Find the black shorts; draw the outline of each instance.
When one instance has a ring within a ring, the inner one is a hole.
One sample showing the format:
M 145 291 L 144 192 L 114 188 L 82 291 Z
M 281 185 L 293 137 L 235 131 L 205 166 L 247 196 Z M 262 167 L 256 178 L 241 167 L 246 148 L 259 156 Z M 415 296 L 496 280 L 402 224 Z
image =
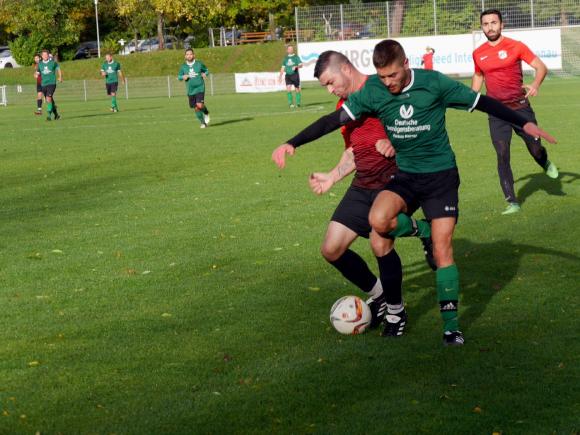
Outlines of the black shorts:
M 42 85 L 38 83 L 37 82 L 36 89 L 37 93 L 39 92 L 43 92 L 42 89 Z
M 509 123 L 503 120 L 490 115 L 488 118 L 489 122 L 489 127 L 491 138 L 493 143 L 502 142 L 510 143 L 512 136 L 512 128 L 523 140 L 535 140 L 533 137 L 526 134 L 521 127 Z M 528 121 L 537 124 L 535 114 L 532 108 L 529 106 L 514 110 Z
M 114 83 L 106 83 L 106 87 L 107 95 L 112 95 L 114 92 L 116 95 L 118 88 L 118 82 Z
M 56 84 L 52 85 L 41 86 L 41 91 L 45 97 L 52 97 L 54 94 L 56 90 Z
M 296 88 L 300 88 L 300 77 L 298 72 L 297 72 L 293 74 L 286 74 L 285 77 L 285 82 L 287 86 L 292 85 Z
M 193 95 L 188 95 L 189 105 L 190 108 L 195 108 L 196 104 L 204 104 L 204 98 L 205 94 L 204 92 Z
M 351 185 L 345 194 L 343 198 L 337 207 L 331 219 L 333 221 L 340 223 L 344 225 L 356 233 L 361 237 L 368 238 L 371 231 L 371 227 L 368 218 L 371 207 L 376 197 L 382 191 L 356 187 Z
M 391 191 L 401 196 L 407 205 L 407 214 L 412 215 L 420 206 L 427 220 L 446 217 L 453 217 L 458 218 L 458 190 L 460 183 L 459 174 L 457 168 L 452 168 L 447 170 L 431 173 L 410 173 L 401 171 L 397 172 L 392 180 L 385 186 L 385 190 Z

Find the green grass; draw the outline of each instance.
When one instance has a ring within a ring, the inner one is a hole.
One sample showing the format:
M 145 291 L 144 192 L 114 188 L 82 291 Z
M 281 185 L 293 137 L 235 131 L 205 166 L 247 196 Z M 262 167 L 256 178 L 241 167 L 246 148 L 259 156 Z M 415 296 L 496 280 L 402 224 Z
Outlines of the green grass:
M 343 150 L 338 132 L 299 150 L 281 173 L 269 159 L 273 148 L 334 106 L 334 100 L 321 89 L 305 90 L 303 110 L 287 111 L 284 94 L 208 97 L 212 126 L 201 131 L 184 98 L 122 100 L 120 114 L 108 114 L 106 101 L 61 104 L 62 121 L 49 123 L 32 115 L 32 106 L 0 108 L 2 178 L 0 185 L 2 236 L 0 240 L 1 323 L 0 372 L 0 433 L 185 433 L 304 433 L 573 434 L 579 430 L 578 309 L 580 234 L 578 223 L 580 180 L 577 128 L 580 92 L 577 80 L 546 81 L 534 106 L 541 123 L 560 140 L 548 150 L 563 176 L 551 181 L 537 168 L 518 138 L 512 146 L 512 165 L 524 211 L 516 216 L 499 216 L 504 205 L 484 114 L 448 111 L 448 126 L 461 171 L 461 214 L 454 245 L 462 286 L 460 315 L 467 342 L 463 348 L 443 348 L 432 272 L 427 269 L 417 240 L 400 240 L 397 247 L 405 267 L 404 293 L 410 317 L 408 335 L 399 340 L 384 340 L 376 331 L 357 337 L 339 336 L 330 326 L 327 314 L 334 300 L 356 291 L 317 252 L 329 218 L 348 183 L 336 186 L 331 195 L 316 197 L 308 191 L 307 174 L 332 168 Z M 361 240 L 353 246 L 376 269 L 367 241 Z
M 250 44 L 232 47 L 208 48 L 195 49 L 197 58 L 203 60 L 212 73 L 224 73 L 264 71 L 279 71 L 282 58 L 285 56 L 285 46 L 280 41 L 262 44 Z M 116 56 L 117 60 L 121 63 L 123 71 L 128 77 L 152 77 L 176 74 L 176 70 L 184 59 L 183 50 L 167 50 L 147 53 L 138 53 L 125 56 Z M 60 64 L 65 80 L 73 80 L 96 79 L 101 78 L 99 73 L 103 59 L 93 59 L 63 62 Z M 0 85 L 26 84 L 34 81 L 30 68 L 0 69 Z

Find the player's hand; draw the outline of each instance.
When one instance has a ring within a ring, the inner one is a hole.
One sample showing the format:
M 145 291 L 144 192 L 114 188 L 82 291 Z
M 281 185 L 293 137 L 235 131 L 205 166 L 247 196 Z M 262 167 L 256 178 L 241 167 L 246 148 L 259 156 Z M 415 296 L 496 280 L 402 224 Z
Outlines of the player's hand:
M 526 90 L 525 98 L 527 98 L 530 96 L 537 96 L 538 94 L 538 88 L 532 85 L 525 84 L 521 87 Z
M 384 156 L 388 158 L 394 157 L 395 155 L 395 150 L 390 140 L 385 138 L 386 139 L 380 139 L 376 142 L 375 146 L 377 151 Z
M 182 77 L 184 81 L 188 81 L 189 80 L 189 76 L 184 76 Z
M 535 124 L 531 122 L 527 122 L 523 128 L 524 132 L 536 139 L 542 138 L 553 144 L 557 143 L 556 139 L 548 133 L 541 129 Z
M 309 184 L 311 189 L 315 194 L 320 195 L 329 191 L 334 184 L 334 180 L 332 178 L 331 174 L 327 173 L 312 173 L 309 178 Z
M 287 143 L 281 145 L 274 150 L 272 154 L 272 159 L 279 168 L 282 169 L 285 167 L 286 161 L 285 163 L 286 154 L 289 154 L 291 156 L 295 154 L 295 148 L 291 145 Z

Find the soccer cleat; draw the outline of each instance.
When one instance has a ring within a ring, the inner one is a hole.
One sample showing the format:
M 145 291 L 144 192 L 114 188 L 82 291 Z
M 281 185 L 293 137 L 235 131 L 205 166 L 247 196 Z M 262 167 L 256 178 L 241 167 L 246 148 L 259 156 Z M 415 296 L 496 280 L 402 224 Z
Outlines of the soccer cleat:
M 58 114 L 55 114 L 54 119 L 56 120 L 58 120 L 62 117 Z
M 40 109 L 38 109 L 34 111 L 34 114 L 37 115 L 42 115 L 42 110 Z
M 554 179 L 558 178 L 559 174 L 559 172 L 557 168 L 553 163 L 548 160 L 544 170 L 547 176 L 553 179 Z
M 372 297 L 367 300 L 366 303 L 369 307 L 371 311 L 372 317 L 370 328 L 374 328 L 378 326 L 382 322 L 385 315 L 387 309 L 387 305 L 385 297 L 381 294 L 377 299 L 372 298 Z
M 208 126 L 204 123 L 205 124 L 201 124 L 200 127 L 201 128 L 203 129 L 207 127 Z
M 110 109 L 110 112 L 114 112 L 115 110 L 114 106 L 113 108 L 112 106 Z
M 508 215 L 520 212 L 521 210 L 521 208 L 519 204 L 514 202 L 510 202 L 506 208 L 501 214 L 504 215 Z
M 423 245 L 424 251 L 425 259 L 428 265 L 433 271 L 437 271 L 437 266 L 434 258 L 433 251 L 433 244 L 432 239 L 433 238 L 430 237 L 426 238 L 420 238 L 421 241 Z
M 384 320 L 384 328 L 380 336 L 387 337 L 398 337 L 403 335 L 408 317 L 405 310 L 404 310 L 397 314 L 392 314 L 386 313 Z
M 444 346 L 462 346 L 464 343 L 464 337 L 462 332 L 460 331 L 446 331 L 443 336 L 443 342 Z
M 210 115 L 208 114 L 204 114 L 204 121 L 206 125 L 210 123 Z
M 289 107 L 290 109 L 291 107 L 291 109 L 295 107 L 294 104 L 290 104 Z
M 52 118 L 50 114 L 49 114 L 46 119 L 48 121 L 52 121 Z

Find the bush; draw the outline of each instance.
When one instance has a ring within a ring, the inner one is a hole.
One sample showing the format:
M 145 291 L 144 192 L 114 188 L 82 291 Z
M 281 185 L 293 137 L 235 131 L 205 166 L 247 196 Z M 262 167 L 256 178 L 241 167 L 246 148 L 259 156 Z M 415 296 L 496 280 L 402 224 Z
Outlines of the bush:
M 40 52 L 45 46 L 45 39 L 41 34 L 35 33 L 34 35 L 28 36 L 21 35 L 9 44 L 12 54 L 18 64 L 25 66 L 33 64 L 35 54 Z
M 121 48 L 120 46 L 116 40 L 111 38 L 106 38 L 101 44 L 101 53 L 104 54 L 108 52 L 115 54 L 119 52 Z

